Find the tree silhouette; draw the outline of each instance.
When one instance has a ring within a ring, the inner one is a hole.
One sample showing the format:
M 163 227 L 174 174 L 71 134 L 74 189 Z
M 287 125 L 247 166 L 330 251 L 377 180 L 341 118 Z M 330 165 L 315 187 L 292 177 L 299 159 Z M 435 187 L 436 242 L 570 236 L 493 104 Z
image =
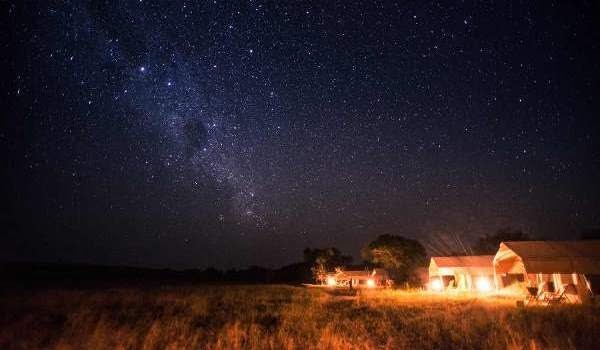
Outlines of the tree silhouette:
M 330 247 L 331 248 L 314 249 L 306 248 L 303 252 L 305 262 L 311 265 L 311 270 L 317 283 L 323 283 L 325 280 L 327 272 L 339 267 L 342 267 L 351 263 L 353 257 L 344 255 L 336 248 Z
M 498 250 L 500 243 L 504 241 L 520 241 L 531 240 L 531 238 L 520 229 L 504 228 L 499 230 L 493 234 L 483 236 L 478 239 L 473 247 L 474 253 L 480 255 L 494 255 Z
M 364 259 L 372 265 L 385 268 L 389 272 L 396 282 L 403 282 L 408 281 L 417 267 L 423 266 L 426 262 L 426 249 L 416 240 L 398 236 L 385 234 L 378 237 L 362 250 L 362 255 Z

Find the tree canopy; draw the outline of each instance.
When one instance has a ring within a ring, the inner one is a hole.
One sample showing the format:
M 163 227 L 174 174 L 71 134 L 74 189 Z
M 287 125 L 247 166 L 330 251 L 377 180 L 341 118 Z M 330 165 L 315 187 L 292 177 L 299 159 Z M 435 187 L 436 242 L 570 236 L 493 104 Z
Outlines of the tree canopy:
M 397 282 L 404 282 L 408 280 L 417 267 L 425 265 L 426 261 L 426 249 L 416 240 L 394 235 L 385 234 L 379 236 L 362 250 L 362 255 L 365 260 L 375 266 L 386 268 L 388 271 Z
M 342 254 L 339 249 L 332 247 L 327 248 L 317 248 L 313 249 L 309 248 L 304 249 L 303 253 L 304 257 L 304 261 L 310 264 L 320 263 L 325 265 L 328 268 L 332 269 L 336 267 L 341 266 L 347 265 L 351 263 L 353 259 L 351 256 L 345 255 Z
M 312 265 L 311 269 L 313 276 L 317 282 L 323 282 L 326 277 L 327 272 L 339 267 L 342 267 L 351 263 L 353 259 L 349 256 L 344 255 L 336 248 L 331 247 L 329 248 L 316 248 L 314 249 L 306 248 L 303 252 L 305 263 Z
M 591 229 L 586 229 L 581 231 L 580 238 L 582 240 L 600 240 L 600 228 L 593 228 Z
M 520 241 L 531 240 L 530 236 L 519 229 L 507 228 L 503 228 L 492 234 L 481 236 L 476 242 L 473 247 L 474 253 L 480 255 L 491 255 L 495 254 L 498 250 L 500 243 L 504 241 Z

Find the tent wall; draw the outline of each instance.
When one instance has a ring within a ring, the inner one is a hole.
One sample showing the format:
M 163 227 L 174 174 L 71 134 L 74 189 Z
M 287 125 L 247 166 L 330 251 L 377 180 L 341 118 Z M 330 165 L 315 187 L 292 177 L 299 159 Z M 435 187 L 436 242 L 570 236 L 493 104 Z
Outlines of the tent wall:
M 476 282 L 478 278 L 483 277 L 487 278 L 493 282 L 494 271 L 492 261 L 494 256 L 455 256 L 451 257 L 432 257 L 430 261 L 429 270 L 429 279 L 441 278 L 446 289 L 452 280 L 455 288 L 462 290 L 471 290 L 475 289 Z

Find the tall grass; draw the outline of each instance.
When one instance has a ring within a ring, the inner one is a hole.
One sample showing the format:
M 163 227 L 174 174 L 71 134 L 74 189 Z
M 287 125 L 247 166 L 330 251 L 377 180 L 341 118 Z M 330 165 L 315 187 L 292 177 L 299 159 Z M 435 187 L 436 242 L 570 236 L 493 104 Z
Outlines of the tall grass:
M 469 348 L 503 349 L 508 348 L 600 348 L 597 332 L 600 327 L 600 308 L 596 306 L 562 306 L 547 308 L 516 308 L 513 300 L 461 297 L 447 297 L 398 291 L 364 292 L 356 296 L 333 295 L 323 290 L 284 286 L 205 286 L 194 288 L 179 287 L 156 289 L 123 289 L 88 291 L 55 290 L 17 295 L 13 293 L 0 296 L 0 349 L 273 349 L 278 349 Z

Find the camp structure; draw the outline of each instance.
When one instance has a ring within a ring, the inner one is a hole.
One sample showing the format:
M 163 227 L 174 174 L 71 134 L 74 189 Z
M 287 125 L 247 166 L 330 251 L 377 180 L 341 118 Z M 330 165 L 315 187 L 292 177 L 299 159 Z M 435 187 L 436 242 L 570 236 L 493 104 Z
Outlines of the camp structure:
M 449 291 L 453 290 L 460 291 L 470 291 L 487 292 L 494 289 L 493 280 L 494 276 L 493 263 L 494 255 L 482 255 L 478 256 L 443 256 L 431 257 L 429 268 L 429 289 L 435 291 Z
M 386 269 L 376 268 L 371 270 L 367 269 L 363 270 L 339 270 L 334 273 L 327 274 L 326 284 L 331 287 L 341 287 L 364 288 L 370 288 L 387 287 L 391 286 L 392 282 Z
M 594 291 L 598 294 L 600 285 L 600 240 L 584 240 L 580 241 L 509 241 L 501 243 L 493 261 L 495 273 L 495 282 L 499 288 L 520 285 L 527 289 L 546 288 L 549 284 L 551 291 L 574 290 L 580 300 L 586 302 Z

